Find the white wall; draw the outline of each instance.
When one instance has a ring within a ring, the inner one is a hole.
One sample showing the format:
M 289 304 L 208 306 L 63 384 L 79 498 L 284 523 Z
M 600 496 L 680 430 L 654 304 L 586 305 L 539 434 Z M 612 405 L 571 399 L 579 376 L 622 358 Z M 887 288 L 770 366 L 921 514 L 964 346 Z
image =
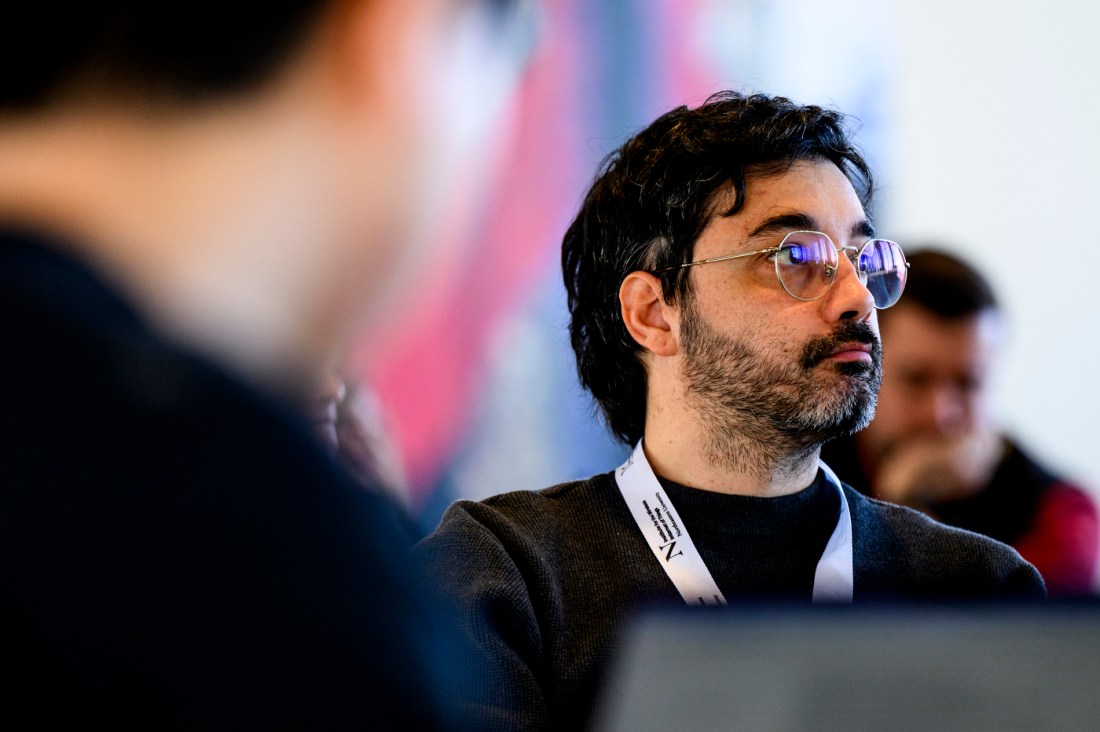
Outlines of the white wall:
M 1100 489 L 1100 446 L 1096 441 L 1100 404 L 1100 353 L 1095 322 L 1100 309 L 1100 128 L 1100 43 L 1095 30 L 1100 23 L 1100 6 L 1066 0 L 1047 0 L 1041 3 L 896 0 L 898 45 L 893 103 L 894 144 L 880 212 L 881 227 L 903 242 L 932 237 L 952 244 L 989 274 L 1010 312 L 1011 339 L 997 385 L 998 402 L 1005 424 L 1054 466 Z

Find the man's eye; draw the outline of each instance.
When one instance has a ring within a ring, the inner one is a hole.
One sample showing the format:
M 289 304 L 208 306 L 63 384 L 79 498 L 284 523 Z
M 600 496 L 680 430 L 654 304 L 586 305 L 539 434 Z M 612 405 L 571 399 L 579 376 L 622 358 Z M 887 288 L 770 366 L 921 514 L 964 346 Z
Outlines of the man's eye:
M 968 375 L 961 378 L 958 383 L 959 390 L 966 394 L 973 394 L 981 391 L 984 386 L 983 378 L 979 375 Z
M 901 381 L 912 390 L 922 390 L 930 388 L 933 384 L 935 380 L 933 375 L 924 371 L 905 371 L 899 374 Z
M 780 265 L 789 266 L 794 266 L 807 263 L 812 257 L 805 247 L 797 245 L 782 247 L 774 256 Z

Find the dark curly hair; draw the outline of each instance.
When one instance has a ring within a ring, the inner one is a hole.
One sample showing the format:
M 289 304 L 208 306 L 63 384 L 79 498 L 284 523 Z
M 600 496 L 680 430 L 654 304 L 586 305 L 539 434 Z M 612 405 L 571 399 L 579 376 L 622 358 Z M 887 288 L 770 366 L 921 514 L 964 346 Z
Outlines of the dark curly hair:
M 852 183 L 868 213 L 874 188 L 870 168 L 849 138 L 844 114 L 814 106 L 800 106 L 785 98 L 722 91 L 692 110 L 682 105 L 662 116 L 607 157 L 562 243 L 562 267 L 571 318 L 570 333 L 581 383 L 597 401 L 613 434 L 629 445 L 643 436 L 646 411 L 646 372 L 638 356 L 639 346 L 628 333 L 622 319 L 618 294 L 623 279 L 632 271 L 670 269 L 691 260 L 695 242 L 713 215 L 732 216 L 745 206 L 745 176 L 781 173 L 800 160 L 826 160 L 835 164 Z M 670 304 L 690 295 L 687 270 L 678 269 L 662 274 L 663 295 Z M 736 197 L 729 210 L 713 212 L 714 195 L 731 183 Z

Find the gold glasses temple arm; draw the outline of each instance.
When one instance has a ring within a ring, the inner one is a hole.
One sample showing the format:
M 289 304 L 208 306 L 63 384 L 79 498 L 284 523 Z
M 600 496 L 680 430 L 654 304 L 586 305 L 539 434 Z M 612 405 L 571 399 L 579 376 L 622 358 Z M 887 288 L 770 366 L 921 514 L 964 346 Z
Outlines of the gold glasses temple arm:
M 782 247 L 773 247 L 750 252 L 745 252 L 698 260 L 654 271 L 654 275 L 698 265 L 730 260 L 754 255 L 779 252 Z

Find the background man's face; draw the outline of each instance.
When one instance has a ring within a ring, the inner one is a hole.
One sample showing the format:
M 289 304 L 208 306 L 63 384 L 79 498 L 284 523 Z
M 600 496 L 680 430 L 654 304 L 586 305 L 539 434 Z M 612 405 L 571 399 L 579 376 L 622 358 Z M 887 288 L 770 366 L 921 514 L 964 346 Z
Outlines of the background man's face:
M 881 372 L 881 353 L 877 340 L 877 325 L 870 293 L 860 283 L 851 264 L 843 257 L 834 287 L 819 300 L 799 301 L 784 291 L 777 279 L 773 260 L 767 254 L 694 268 L 694 294 L 682 311 L 681 328 L 685 390 L 712 429 L 742 433 L 757 427 L 787 435 L 808 445 L 863 426 L 872 413 Z M 851 184 L 838 168 L 827 162 L 799 162 L 784 174 L 747 180 L 746 208 L 732 218 L 716 217 L 699 238 L 692 258 L 699 259 L 776 246 L 788 231 L 807 228 L 825 232 L 840 246 L 861 246 L 867 237 L 859 231 L 867 218 Z M 761 225 L 780 216 L 787 219 L 756 234 Z
M 897 450 L 898 445 L 917 439 L 959 436 L 967 432 L 988 427 L 990 419 L 988 397 L 989 377 L 1001 335 L 1001 317 L 996 311 L 989 310 L 955 319 L 942 318 L 915 304 L 906 304 L 903 299 L 884 319 L 882 333 L 887 362 L 879 398 L 877 415 L 871 424 L 860 436 L 875 457 Z

